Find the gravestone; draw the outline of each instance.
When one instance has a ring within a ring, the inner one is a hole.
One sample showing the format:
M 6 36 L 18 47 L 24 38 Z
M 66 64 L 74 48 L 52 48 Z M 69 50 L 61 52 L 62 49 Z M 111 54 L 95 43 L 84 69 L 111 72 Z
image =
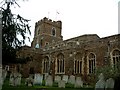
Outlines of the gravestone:
M 57 76 L 59 75 L 55 76 L 55 82 L 57 83 L 61 80 L 61 76 Z
M 45 81 L 45 86 L 52 86 L 53 84 L 53 79 L 51 75 L 48 75 L 48 76 Z
M 68 75 L 63 75 L 62 81 L 63 80 L 64 80 L 66 84 L 68 81 Z
M 110 78 L 106 80 L 105 90 L 110 90 L 108 89 L 113 90 L 114 90 L 114 80 L 111 78 Z
M 18 73 L 14 73 L 14 86 L 17 86 L 18 82 Z
M 2 77 L 2 66 L 0 66 L 0 77 Z
M 44 80 L 46 80 L 46 78 L 47 78 L 49 74 L 47 73 L 45 73 L 44 76 Z
M 75 77 L 76 76 L 72 75 L 69 77 L 68 83 L 73 84 L 75 84 Z
M 2 89 L 3 82 L 2 75 L 0 78 L 0 90 Z M 0 72 L 0 74 L 1 74 L 1 73 Z
M 83 80 L 82 82 L 81 77 L 76 77 L 76 79 L 74 87 L 76 88 L 83 87 Z
M 19 73 L 12 73 L 10 74 L 9 85 L 16 86 L 21 85 L 21 74 Z
M 14 85 L 14 74 L 12 72 L 10 75 L 9 81 L 9 85 L 15 86 Z
M 2 89 L 3 82 L 2 73 L 2 65 L 0 65 L 0 90 Z
M 2 77 L 0 77 L 0 90 L 2 89 L 3 81 Z
M 104 75 L 101 73 L 98 78 L 99 79 L 95 86 L 95 90 L 100 90 L 98 89 L 104 90 L 105 88 L 105 84 Z
M 2 75 L 3 81 L 5 80 L 7 75 L 7 71 L 3 69 L 2 71 Z
M 42 75 L 38 73 L 36 75 L 35 73 L 34 80 L 34 85 L 42 85 L 43 75 Z
M 65 88 L 65 83 L 67 83 L 63 80 L 60 80 L 58 83 L 58 87 L 61 88 Z
M 33 86 L 33 80 L 34 82 L 33 77 L 34 76 L 28 76 L 30 77 L 26 78 L 25 83 L 25 85 L 29 86 Z
M 19 72 L 16 79 L 15 78 L 16 82 L 15 80 L 16 85 L 21 85 L 21 74 Z

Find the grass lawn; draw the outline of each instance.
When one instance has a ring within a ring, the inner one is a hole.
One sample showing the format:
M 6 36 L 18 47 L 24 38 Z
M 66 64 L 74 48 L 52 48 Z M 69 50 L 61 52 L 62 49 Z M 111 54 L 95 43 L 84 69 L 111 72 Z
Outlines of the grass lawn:
M 35 86 L 29 87 L 24 85 L 25 82 L 23 78 L 22 81 L 22 82 L 20 86 L 10 86 L 9 83 L 9 79 L 7 78 L 4 83 L 2 89 L 3 90 L 94 90 L 94 88 L 74 88 L 74 86 L 69 84 L 66 84 L 66 88 L 58 88 L 57 84 L 55 83 L 54 82 L 53 87 L 50 87 L 44 86 L 44 82 L 42 86 Z

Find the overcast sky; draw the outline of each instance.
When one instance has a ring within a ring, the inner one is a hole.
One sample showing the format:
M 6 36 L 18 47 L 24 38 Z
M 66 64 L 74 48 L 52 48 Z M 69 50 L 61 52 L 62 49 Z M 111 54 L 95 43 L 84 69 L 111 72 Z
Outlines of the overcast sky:
M 31 37 L 31 41 L 32 41 L 34 36 L 35 22 L 36 22 L 44 18 L 45 17 L 47 17 L 53 20 L 61 20 L 62 22 L 62 32 L 63 38 L 64 40 L 78 36 L 86 34 L 96 34 L 101 37 L 104 37 L 116 34 L 118 33 L 118 1 L 120 1 L 120 0 L 30 0 L 23 2 L 20 0 L 20 2 L 18 2 L 21 7 L 22 8 L 15 7 L 14 9 L 14 13 L 18 13 L 25 18 L 30 19 L 31 31 L 32 35 Z M 27 42 L 27 45 L 31 45 L 31 44 Z M 59 12 L 59 14 L 56 13 Z

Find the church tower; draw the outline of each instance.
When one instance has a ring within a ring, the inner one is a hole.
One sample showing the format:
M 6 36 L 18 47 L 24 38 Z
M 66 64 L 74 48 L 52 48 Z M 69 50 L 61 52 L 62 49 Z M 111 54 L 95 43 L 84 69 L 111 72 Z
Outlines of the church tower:
M 35 26 L 34 39 L 33 37 L 32 47 L 35 48 L 42 48 L 48 45 L 53 42 L 57 42 L 58 41 L 63 40 L 61 33 L 62 27 L 62 22 L 60 21 L 52 21 L 52 20 L 45 17 L 46 18 L 44 18 L 41 20 L 37 22 L 36 22 Z

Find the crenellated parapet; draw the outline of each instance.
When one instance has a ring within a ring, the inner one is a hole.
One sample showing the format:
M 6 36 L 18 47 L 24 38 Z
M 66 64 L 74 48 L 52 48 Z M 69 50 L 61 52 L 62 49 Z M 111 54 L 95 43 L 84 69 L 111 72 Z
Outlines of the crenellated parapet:
M 62 22 L 60 21 L 54 21 L 45 17 L 44 18 L 40 20 L 37 22 L 36 21 L 35 27 L 36 27 L 44 23 L 49 24 L 56 27 L 61 28 L 62 28 Z

